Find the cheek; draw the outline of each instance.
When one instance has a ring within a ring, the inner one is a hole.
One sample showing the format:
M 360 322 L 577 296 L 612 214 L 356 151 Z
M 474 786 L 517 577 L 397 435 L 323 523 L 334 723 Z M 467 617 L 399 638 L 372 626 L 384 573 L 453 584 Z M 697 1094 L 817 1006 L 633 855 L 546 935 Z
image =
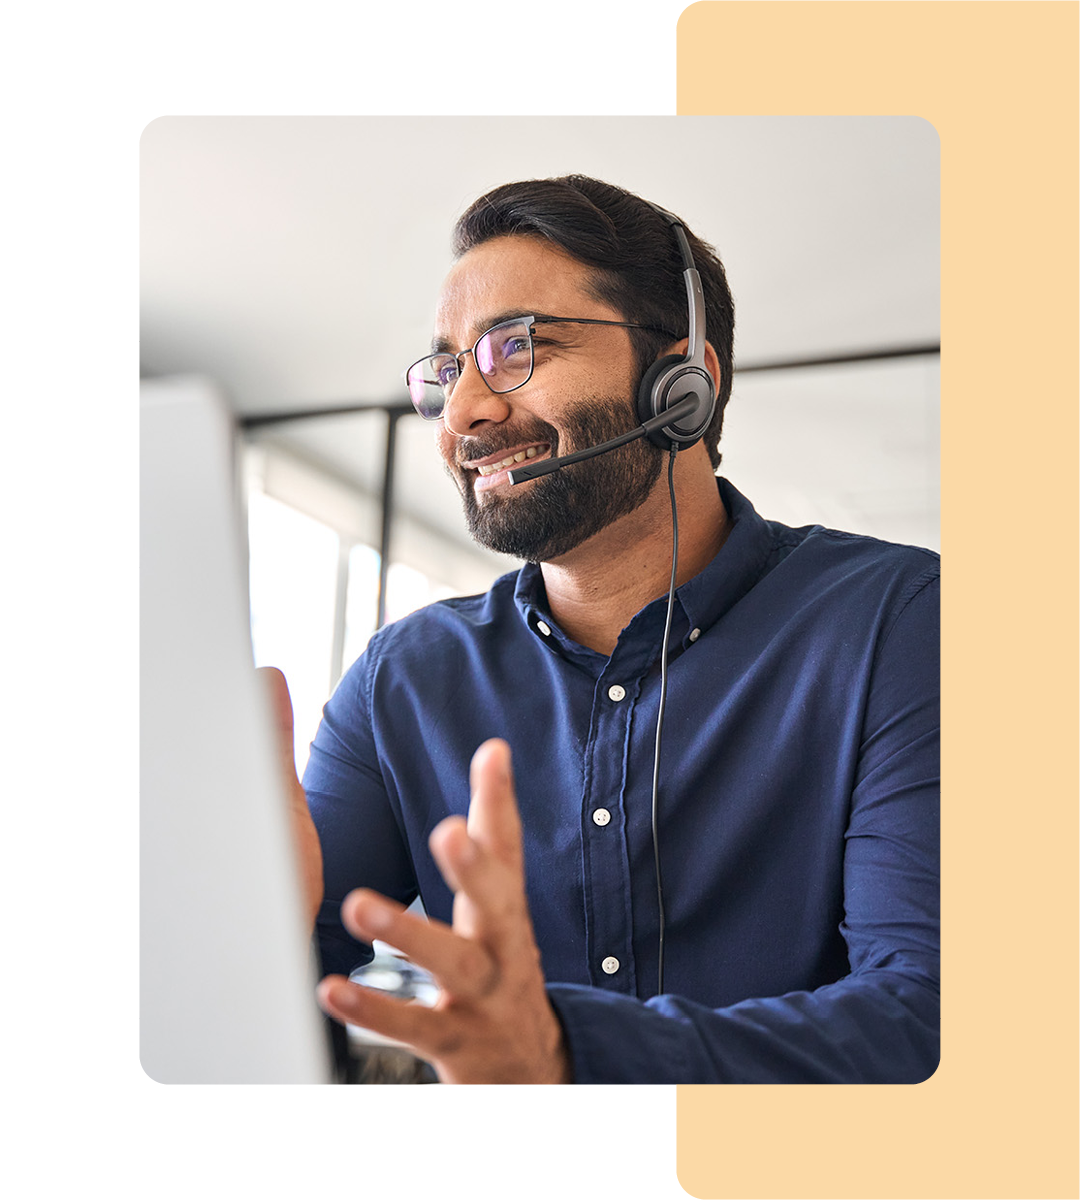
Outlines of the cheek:
M 447 432 L 441 420 L 434 430 L 434 443 L 437 451 L 444 464 L 450 468 L 452 473 L 456 478 L 455 459 L 455 438 Z

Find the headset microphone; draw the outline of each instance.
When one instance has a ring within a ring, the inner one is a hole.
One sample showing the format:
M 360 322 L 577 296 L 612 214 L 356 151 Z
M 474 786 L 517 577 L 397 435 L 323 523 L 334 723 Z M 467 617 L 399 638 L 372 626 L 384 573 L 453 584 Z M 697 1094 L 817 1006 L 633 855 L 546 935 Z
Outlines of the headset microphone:
M 507 474 L 510 484 L 517 484 L 555 471 L 565 466 L 589 459 L 620 447 L 643 436 L 648 436 L 693 413 L 699 406 L 698 396 L 689 393 L 667 410 L 629 431 L 597 446 L 513 469 Z

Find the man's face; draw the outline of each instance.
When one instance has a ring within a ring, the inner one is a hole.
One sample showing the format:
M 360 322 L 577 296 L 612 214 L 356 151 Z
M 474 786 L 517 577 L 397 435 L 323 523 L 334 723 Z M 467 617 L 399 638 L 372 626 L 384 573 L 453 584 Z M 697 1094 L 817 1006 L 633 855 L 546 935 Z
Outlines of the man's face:
M 535 363 L 529 383 L 502 395 L 490 392 L 470 356 L 464 356 L 461 376 L 448 400 L 435 437 L 447 468 L 460 489 L 470 532 L 483 546 L 529 561 L 540 562 L 559 558 L 645 501 L 661 471 L 663 452 L 643 440 L 526 483 L 510 485 L 505 460 L 521 455 L 532 461 L 594 446 L 637 425 L 633 398 L 638 378 L 628 329 L 607 326 L 544 324 L 534 329 Z M 481 334 L 507 317 L 529 315 L 621 321 L 624 316 L 588 293 L 588 268 L 549 244 L 528 237 L 500 237 L 465 253 L 448 275 L 437 308 L 435 337 L 454 351 L 472 346 Z

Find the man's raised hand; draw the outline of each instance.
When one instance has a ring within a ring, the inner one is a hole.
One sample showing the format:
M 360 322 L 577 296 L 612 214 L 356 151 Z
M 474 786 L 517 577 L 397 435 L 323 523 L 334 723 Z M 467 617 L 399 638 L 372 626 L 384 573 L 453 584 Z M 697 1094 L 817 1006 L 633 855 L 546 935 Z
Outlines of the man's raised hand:
M 349 894 L 342 906 L 342 922 L 356 937 L 369 942 L 376 938 L 391 944 L 433 975 L 441 990 L 433 1008 L 402 1001 L 331 975 L 318 988 L 319 1001 L 330 1015 L 405 1043 L 434 1066 L 441 1080 L 448 1083 L 569 1083 L 570 1067 L 561 1027 L 547 997 L 526 899 L 520 820 L 513 791 L 509 746 L 494 738 L 478 748 L 471 766 L 471 799 L 468 819 L 448 817 L 433 830 L 428 844 L 445 880 L 455 894 L 452 926 L 414 916 L 398 904 L 364 888 Z

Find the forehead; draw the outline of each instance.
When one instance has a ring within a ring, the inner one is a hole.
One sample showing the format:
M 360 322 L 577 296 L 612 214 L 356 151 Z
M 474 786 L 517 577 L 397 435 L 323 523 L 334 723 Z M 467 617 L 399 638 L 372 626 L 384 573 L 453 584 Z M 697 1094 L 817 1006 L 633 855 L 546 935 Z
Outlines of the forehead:
M 509 236 L 490 239 L 466 253 L 454 265 L 443 284 L 436 309 L 435 329 L 436 339 L 463 348 L 493 324 L 509 316 L 531 313 L 569 317 L 621 318 L 619 312 L 592 296 L 589 290 L 590 268 L 551 244 L 532 237 Z

